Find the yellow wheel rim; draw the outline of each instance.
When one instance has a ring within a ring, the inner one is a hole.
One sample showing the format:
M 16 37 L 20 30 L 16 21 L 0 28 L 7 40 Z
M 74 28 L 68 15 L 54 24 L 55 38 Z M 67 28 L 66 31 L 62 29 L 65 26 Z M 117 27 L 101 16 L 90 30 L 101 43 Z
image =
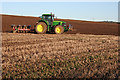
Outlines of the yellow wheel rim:
M 61 28 L 59 27 L 57 27 L 56 30 L 57 33 L 60 33 L 61 32 Z
M 44 29 L 43 24 L 42 26 L 41 24 L 37 26 L 37 31 L 42 32 L 43 32 Z

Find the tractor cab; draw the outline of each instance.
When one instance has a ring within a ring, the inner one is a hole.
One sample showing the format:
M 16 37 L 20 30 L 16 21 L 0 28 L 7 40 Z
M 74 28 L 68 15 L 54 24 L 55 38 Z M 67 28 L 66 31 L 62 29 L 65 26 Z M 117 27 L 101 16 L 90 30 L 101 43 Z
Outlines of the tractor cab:
M 42 20 L 44 20 L 48 21 L 49 25 L 52 26 L 52 22 L 54 21 L 54 14 L 43 14 L 42 16 Z

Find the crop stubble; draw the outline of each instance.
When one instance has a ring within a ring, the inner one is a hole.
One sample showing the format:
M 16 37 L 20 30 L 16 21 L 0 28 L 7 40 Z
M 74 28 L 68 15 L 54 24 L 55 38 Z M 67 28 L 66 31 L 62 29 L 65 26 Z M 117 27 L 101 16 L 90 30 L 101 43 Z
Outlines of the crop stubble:
M 117 65 L 118 45 L 118 36 L 108 35 L 95 35 L 75 34 L 60 34 L 62 35 L 54 34 L 36 34 L 26 33 L 28 34 L 22 33 L 2 33 L 2 58 L 3 78 L 7 78 L 11 77 L 16 78 L 22 78 L 20 77 L 29 78 L 48 77 L 58 77 L 56 78 L 63 77 L 77 77 L 81 78 L 86 77 L 101 77 L 101 78 L 105 77 L 114 78 L 118 77 Z

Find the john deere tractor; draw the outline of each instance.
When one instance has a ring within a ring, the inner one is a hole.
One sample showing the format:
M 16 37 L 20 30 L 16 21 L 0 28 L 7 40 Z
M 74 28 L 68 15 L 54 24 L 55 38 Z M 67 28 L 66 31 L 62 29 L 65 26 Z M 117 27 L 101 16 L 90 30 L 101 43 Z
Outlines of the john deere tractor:
M 72 25 L 68 24 L 70 25 L 66 25 L 66 22 L 60 21 L 54 21 L 54 14 L 50 13 L 52 14 L 43 14 L 40 18 L 42 19 L 38 21 L 34 27 L 34 29 L 30 27 L 32 26 L 30 25 L 26 26 L 28 25 L 22 25 L 24 26 L 20 25 L 16 25 L 18 26 L 13 25 L 11 26 L 13 29 L 13 33 L 20 32 L 26 32 L 24 33 L 34 31 L 38 33 L 39 34 L 48 32 L 52 33 L 61 34 L 64 32 L 69 31 L 67 30 L 72 30 Z
M 41 16 L 41 20 L 38 21 L 36 26 L 35 27 L 35 31 L 38 33 L 46 33 L 47 31 L 50 32 L 55 32 L 56 34 L 60 34 L 67 31 L 71 29 L 73 27 L 69 24 L 67 27 L 66 22 L 60 21 L 55 21 L 54 18 L 54 14 L 44 14 Z

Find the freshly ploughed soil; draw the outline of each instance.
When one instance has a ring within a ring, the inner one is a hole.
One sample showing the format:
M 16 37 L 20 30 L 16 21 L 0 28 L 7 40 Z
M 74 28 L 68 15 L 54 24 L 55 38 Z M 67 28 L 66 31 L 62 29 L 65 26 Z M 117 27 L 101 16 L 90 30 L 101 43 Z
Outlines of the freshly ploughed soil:
M 74 26 L 74 31 L 69 31 L 64 33 L 76 33 L 87 34 L 102 35 L 118 35 L 118 24 L 116 23 L 111 23 L 97 22 L 85 21 L 77 20 L 61 19 L 56 19 L 54 20 L 64 21 L 68 23 L 66 24 L 70 24 Z M 2 31 L 4 32 L 8 32 L 12 31 L 11 25 L 13 24 L 18 25 L 32 25 L 32 28 L 34 28 L 34 26 L 36 23 L 40 18 L 36 17 L 22 16 L 6 15 L 2 15 Z

